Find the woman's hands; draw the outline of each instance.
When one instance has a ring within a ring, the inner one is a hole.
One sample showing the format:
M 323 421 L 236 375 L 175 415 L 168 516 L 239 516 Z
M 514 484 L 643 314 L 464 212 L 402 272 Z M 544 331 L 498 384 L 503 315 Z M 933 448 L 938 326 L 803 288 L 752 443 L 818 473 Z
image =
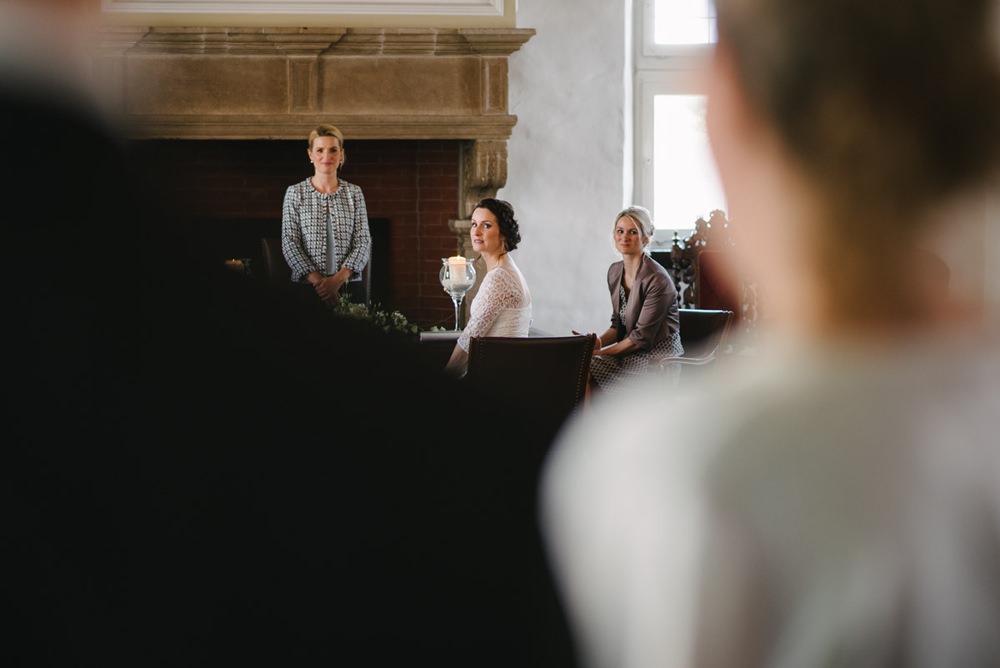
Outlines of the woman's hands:
M 468 353 L 462 349 L 460 345 L 456 343 L 451 356 L 444 369 L 445 374 L 457 378 L 462 378 L 466 374 L 468 365 Z
M 318 296 L 323 302 L 330 303 L 339 297 L 342 286 L 346 284 L 351 275 L 350 270 L 342 269 L 335 274 L 325 277 L 317 272 L 311 273 L 307 278 L 312 284 Z
M 326 302 L 330 302 L 335 299 L 339 298 L 340 289 L 346 282 L 346 280 L 339 280 L 338 275 L 334 275 L 322 278 L 314 284 L 315 291 L 322 301 Z
M 592 356 L 596 356 L 600 354 L 600 351 L 603 345 L 603 343 L 600 335 L 595 332 L 593 334 L 596 338 L 595 346 L 592 352 Z M 572 334 L 577 335 L 581 335 L 586 336 L 587 334 L 574 330 L 571 330 Z

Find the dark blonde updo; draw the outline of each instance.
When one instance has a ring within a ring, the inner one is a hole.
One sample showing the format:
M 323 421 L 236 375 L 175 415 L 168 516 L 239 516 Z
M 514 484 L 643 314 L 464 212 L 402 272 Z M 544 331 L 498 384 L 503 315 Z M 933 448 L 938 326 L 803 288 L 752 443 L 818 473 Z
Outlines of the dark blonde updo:
M 996 50 L 992 0 L 716 0 L 719 42 L 731 51 L 748 100 L 775 129 L 791 155 L 827 200 L 831 210 L 863 216 L 856 231 L 862 233 L 873 220 L 904 219 L 980 183 L 992 173 L 1000 155 L 1000 71 Z
M 514 216 L 514 210 L 509 202 L 493 198 L 483 198 L 475 204 L 474 208 L 484 208 L 493 213 L 497 220 L 500 230 L 500 234 L 504 238 L 506 251 L 512 251 L 516 249 L 521 240 L 518 223 Z
M 991 0 L 716 0 L 719 54 L 731 65 L 751 112 L 772 131 L 816 203 L 795 233 L 806 243 L 801 254 L 823 284 L 822 308 L 844 321 L 897 323 L 927 317 L 932 305 L 919 286 L 926 271 L 919 265 L 921 237 L 937 225 L 942 211 L 988 184 L 1000 159 L 1000 73 Z

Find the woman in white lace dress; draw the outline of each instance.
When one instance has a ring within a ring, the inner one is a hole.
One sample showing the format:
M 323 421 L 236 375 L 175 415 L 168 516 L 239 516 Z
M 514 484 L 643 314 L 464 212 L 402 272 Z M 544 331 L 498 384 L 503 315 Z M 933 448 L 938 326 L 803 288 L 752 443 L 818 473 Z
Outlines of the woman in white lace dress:
M 521 239 L 513 208 L 508 202 L 492 198 L 486 198 L 479 201 L 473 211 L 470 235 L 473 250 L 478 252 L 487 269 L 477 293 L 470 306 L 470 319 L 462 333 L 445 368 L 445 372 L 457 376 L 463 376 L 467 370 L 469 342 L 473 336 L 527 336 L 532 317 L 531 297 L 526 281 L 509 253 L 517 247 Z

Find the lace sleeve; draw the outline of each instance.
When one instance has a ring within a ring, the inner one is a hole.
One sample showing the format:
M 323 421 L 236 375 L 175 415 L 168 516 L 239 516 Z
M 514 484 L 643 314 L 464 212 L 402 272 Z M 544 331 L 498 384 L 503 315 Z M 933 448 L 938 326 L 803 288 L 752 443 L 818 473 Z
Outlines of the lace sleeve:
M 488 334 L 499 315 L 506 309 L 522 307 L 523 297 L 518 279 L 501 267 L 487 273 L 471 305 L 469 321 L 458 340 L 458 345 L 468 353 L 470 338 L 474 336 L 484 336 Z

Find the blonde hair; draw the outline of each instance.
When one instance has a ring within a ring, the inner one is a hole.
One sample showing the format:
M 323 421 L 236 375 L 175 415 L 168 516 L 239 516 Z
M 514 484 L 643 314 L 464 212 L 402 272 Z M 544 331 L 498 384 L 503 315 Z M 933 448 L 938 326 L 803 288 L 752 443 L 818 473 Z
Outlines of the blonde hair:
M 344 146 L 344 137 L 341 131 L 335 126 L 324 124 L 317 127 L 310 132 L 308 138 L 308 144 L 310 151 L 313 147 L 313 144 L 316 138 L 323 136 L 333 137 L 337 138 L 340 144 L 342 150 Z

